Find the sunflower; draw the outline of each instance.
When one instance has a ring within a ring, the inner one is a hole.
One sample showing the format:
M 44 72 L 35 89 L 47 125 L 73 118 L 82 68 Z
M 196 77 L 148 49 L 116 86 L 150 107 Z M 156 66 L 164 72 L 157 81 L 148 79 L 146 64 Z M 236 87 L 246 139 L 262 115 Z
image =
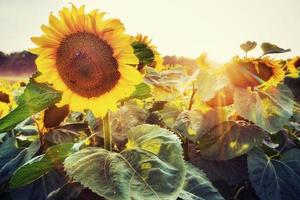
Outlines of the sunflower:
M 144 36 L 141 34 L 137 34 L 136 36 L 132 38 L 132 42 L 134 43 L 135 42 L 140 43 L 144 45 L 151 51 L 152 57 L 151 61 L 145 63 L 141 62 L 139 64 L 139 69 L 141 70 L 145 65 L 146 64 L 150 67 L 156 68 L 159 72 L 163 67 L 163 60 L 160 55 L 158 51 L 157 52 L 157 47 L 153 45 L 151 40 L 147 37 L 149 36 Z
M 300 68 L 300 57 L 298 56 L 295 57 L 289 61 L 288 60 L 287 67 L 287 69 L 290 77 L 291 76 L 292 78 L 296 78 L 300 75 L 298 75 Z
M 13 97 L 10 91 L 4 87 L 0 87 L 0 118 L 4 116 L 9 113 L 13 106 L 14 105 L 15 105 Z
M 133 66 L 138 65 L 138 60 L 131 45 L 131 36 L 124 34 L 125 29 L 122 23 L 117 19 L 103 19 L 105 13 L 95 10 L 86 14 L 82 5 L 79 9 L 73 5 L 71 9 L 63 8 L 59 13 L 59 18 L 50 13 L 49 22 L 49 26 L 42 25 L 41 29 L 45 33 L 41 36 L 31 38 L 34 43 L 38 45 L 36 49 L 31 49 L 31 52 L 37 54 L 36 65 L 41 74 L 36 80 L 38 82 L 47 82 L 52 85 L 54 89 L 62 92 L 62 99 L 58 106 L 69 105 L 72 111 L 82 111 L 86 109 L 92 110 L 97 117 L 103 117 L 109 110 L 114 111 L 117 109 L 117 102 L 121 99 L 130 96 L 135 89 L 135 85 L 139 84 L 142 80 L 142 76 Z
M 267 88 L 270 86 L 275 86 L 282 81 L 285 75 L 283 68 L 276 62 L 271 60 L 267 57 L 261 59 L 253 58 L 244 58 L 234 57 L 231 62 L 226 64 L 226 69 L 227 75 L 230 81 L 233 85 L 237 87 L 246 88 L 250 87 L 252 88 L 256 87 Z

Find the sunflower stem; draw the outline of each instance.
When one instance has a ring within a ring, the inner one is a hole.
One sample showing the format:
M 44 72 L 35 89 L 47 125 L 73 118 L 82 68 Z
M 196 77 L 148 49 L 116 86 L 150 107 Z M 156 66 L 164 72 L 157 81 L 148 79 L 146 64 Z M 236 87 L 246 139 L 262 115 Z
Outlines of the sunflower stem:
M 109 117 L 109 113 L 107 113 L 103 118 L 102 120 L 103 124 L 103 128 L 104 144 L 104 148 L 109 151 L 113 150 L 112 149 L 112 139 L 110 126 Z

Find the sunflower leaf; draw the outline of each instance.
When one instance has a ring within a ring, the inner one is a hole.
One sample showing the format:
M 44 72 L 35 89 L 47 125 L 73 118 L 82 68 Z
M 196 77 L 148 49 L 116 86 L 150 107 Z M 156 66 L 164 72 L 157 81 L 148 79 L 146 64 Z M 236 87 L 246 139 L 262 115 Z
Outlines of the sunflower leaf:
M 216 126 L 203 136 L 201 138 L 198 142 L 198 147 L 200 148 L 202 157 L 206 159 L 213 160 L 228 160 L 237 157 L 246 153 L 254 147 L 262 144 L 265 132 L 260 128 L 254 125 L 242 123 L 238 123 L 233 121 L 226 121 L 221 124 Z
M 72 143 L 65 143 L 67 144 L 62 144 L 54 146 L 48 148 L 45 154 L 36 157 L 32 159 L 19 168 L 11 179 L 10 182 L 10 187 L 13 188 L 18 188 L 26 185 L 33 182 L 41 177 L 45 174 L 54 169 L 56 165 L 61 164 L 64 160 L 67 157 L 74 152 L 74 144 Z
M 251 121 L 262 128 L 271 133 L 274 134 L 281 130 L 283 126 L 287 124 L 290 118 L 293 114 L 294 102 L 292 93 L 288 87 L 284 85 L 281 85 L 276 88 L 270 88 L 266 91 L 250 91 L 246 89 L 236 88 L 234 96 L 234 104 L 238 114 L 242 117 Z
M 182 156 L 182 148 L 178 138 L 170 132 L 157 126 L 145 125 L 141 125 L 132 129 L 128 133 L 129 141 L 125 150 L 120 153 L 110 152 L 101 148 L 93 147 L 83 149 L 67 158 L 63 164 L 68 175 L 76 181 L 87 187 L 97 194 L 110 200 L 143 199 L 147 200 L 158 199 L 175 199 L 179 194 L 182 189 L 185 173 L 185 168 Z
M 265 42 L 261 44 L 261 48 L 263 51 L 264 55 L 271 54 L 281 53 L 285 53 L 291 51 L 290 49 L 284 49 L 277 46 L 277 45 L 266 42 Z
M 22 149 L 22 151 L 6 163 L 2 167 L 0 170 L 0 184 L 1 184 L 8 181 L 13 175 L 17 169 L 32 158 L 40 148 L 40 144 L 39 140 L 36 140 L 29 145 L 29 147 Z
M 7 115 L 0 120 L 0 133 L 5 132 L 13 128 L 19 123 L 36 113 L 41 111 L 46 108 L 53 105 L 58 102 L 61 98 L 61 94 L 53 89 L 44 84 L 40 84 L 33 81 L 31 81 L 27 86 L 23 93 L 19 99 L 17 108 Z
M 280 160 L 269 158 L 261 149 L 255 148 L 248 153 L 248 166 L 249 176 L 251 183 L 255 190 L 257 195 L 262 199 L 269 200 L 283 200 L 298 199 L 300 195 L 300 149 L 292 149 L 283 154 Z
M 181 113 L 180 114 L 177 118 L 173 126 L 173 128 L 175 131 L 180 133 L 187 138 L 192 141 L 195 142 L 200 139 L 203 135 L 216 125 L 222 122 L 221 115 L 222 110 L 212 109 L 207 112 L 203 113 L 197 110 L 192 110 L 190 111 L 186 110 Z
M 56 190 L 61 187 L 65 184 L 65 178 L 62 174 L 55 170 L 53 170 L 41 176 L 41 177 L 30 184 L 27 185 L 23 187 L 10 190 L 10 195 L 12 200 L 21 200 L 19 199 L 26 200 L 46 200 L 48 196 L 51 192 Z
M 218 191 L 211 183 L 204 172 L 199 169 L 188 163 L 186 163 L 186 167 L 187 171 L 183 190 L 180 194 L 179 197 L 184 200 L 202 200 L 209 199 L 220 200 L 224 200 L 224 199 L 220 194 Z
M 131 95 L 129 98 L 131 99 L 134 98 L 141 99 L 145 99 L 149 97 L 151 97 L 151 89 L 149 85 L 145 83 L 141 83 L 137 85 L 136 84 L 136 88 L 135 90 Z
M 252 41 L 248 41 L 240 45 L 240 47 L 243 51 L 247 53 L 248 52 L 254 49 L 257 45 L 258 44 L 254 41 L 250 42 Z

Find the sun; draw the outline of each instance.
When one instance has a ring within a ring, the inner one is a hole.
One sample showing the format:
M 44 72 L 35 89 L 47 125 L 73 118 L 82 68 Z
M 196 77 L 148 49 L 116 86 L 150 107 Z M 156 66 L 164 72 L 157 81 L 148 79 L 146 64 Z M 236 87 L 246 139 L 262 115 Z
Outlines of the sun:
M 85 13 L 83 5 L 78 9 L 73 5 L 71 9 L 63 8 L 59 13 L 59 18 L 50 13 L 49 22 L 49 26 L 42 25 L 41 29 L 45 34 L 39 37 L 33 37 L 32 40 L 38 47 L 30 51 L 38 55 L 35 63 L 41 75 L 35 79 L 38 82 L 47 82 L 52 85 L 55 89 L 62 92 L 62 99 L 59 105 L 60 106 L 69 104 L 70 110 L 77 111 L 83 111 L 90 108 L 97 117 L 103 117 L 109 110 L 113 111 L 116 110 L 118 101 L 131 95 L 135 89 L 135 85 L 139 84 L 142 80 L 142 76 L 135 67 L 139 62 L 131 45 L 131 37 L 124 33 L 125 29 L 122 23 L 117 19 L 104 19 L 105 13 L 95 10 L 89 13 Z

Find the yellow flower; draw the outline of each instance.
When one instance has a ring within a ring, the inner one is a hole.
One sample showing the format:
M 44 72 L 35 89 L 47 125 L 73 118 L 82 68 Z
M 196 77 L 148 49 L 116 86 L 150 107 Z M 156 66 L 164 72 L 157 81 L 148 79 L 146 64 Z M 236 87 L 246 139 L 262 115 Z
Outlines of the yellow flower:
M 157 51 L 157 47 L 153 45 L 151 40 L 147 37 L 149 36 L 143 36 L 142 34 L 138 34 L 132 39 L 134 43 L 135 42 L 139 42 L 142 43 L 148 47 L 152 52 L 154 56 L 153 62 L 150 64 L 147 65 L 151 67 L 152 67 L 159 71 L 163 68 L 163 61 L 162 57 L 161 57 L 159 52 Z
M 297 78 L 299 76 L 298 72 L 299 74 L 300 64 L 300 57 L 298 56 L 296 56 L 287 63 L 287 69 L 290 77 L 291 76 L 293 78 Z
M 14 105 L 15 105 L 13 97 L 10 91 L 3 87 L 0 87 L 0 118 L 4 116 L 10 112 L 13 106 Z
M 94 10 L 89 13 L 85 13 L 83 5 L 78 9 L 73 5 L 71 9 L 63 8 L 59 13 L 59 18 L 50 13 L 49 22 L 49 26 L 42 25 L 41 29 L 45 34 L 41 36 L 31 38 L 33 42 L 39 46 L 30 52 L 37 54 L 36 65 L 41 75 L 35 79 L 39 82 L 47 82 L 53 85 L 54 89 L 62 92 L 62 99 L 59 106 L 69 104 L 70 110 L 77 111 L 82 111 L 85 109 L 91 109 L 97 117 L 103 117 L 109 110 L 114 111 L 117 107 L 117 102 L 121 99 L 130 96 L 135 89 L 135 85 L 139 84 L 142 80 L 142 76 L 133 66 L 138 64 L 138 60 L 131 46 L 131 37 L 123 33 L 125 29 L 122 23 L 117 19 L 103 19 L 105 13 Z
M 226 64 L 227 75 L 231 83 L 232 84 L 237 87 L 245 88 L 252 87 L 250 88 L 256 87 L 267 88 L 271 86 L 275 86 L 284 79 L 285 73 L 282 67 L 276 62 L 271 60 L 267 57 L 261 59 L 253 58 L 244 58 L 234 57 L 230 62 Z

